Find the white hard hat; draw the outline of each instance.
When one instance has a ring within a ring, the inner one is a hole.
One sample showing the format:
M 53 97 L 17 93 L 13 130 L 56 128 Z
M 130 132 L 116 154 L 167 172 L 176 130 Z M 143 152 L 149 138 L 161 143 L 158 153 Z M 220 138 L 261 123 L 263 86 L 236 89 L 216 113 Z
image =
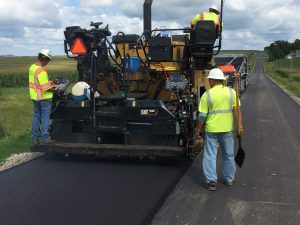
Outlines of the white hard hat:
M 87 94 L 87 90 L 91 87 L 85 82 L 81 81 L 82 82 L 78 82 L 73 86 L 72 91 L 72 95 L 77 96 L 82 96 L 86 93 L 84 93 L 86 88 L 86 92 Z
M 218 14 L 220 14 L 220 12 L 219 8 L 215 5 L 211 6 L 209 9 L 209 11 L 212 11 Z
M 39 53 L 47 57 L 47 58 L 51 59 L 52 55 L 51 51 L 48 49 L 42 49 Z
M 225 76 L 224 75 L 224 74 L 221 69 L 217 68 L 215 68 L 211 70 L 208 75 L 208 79 L 222 80 L 226 80 Z

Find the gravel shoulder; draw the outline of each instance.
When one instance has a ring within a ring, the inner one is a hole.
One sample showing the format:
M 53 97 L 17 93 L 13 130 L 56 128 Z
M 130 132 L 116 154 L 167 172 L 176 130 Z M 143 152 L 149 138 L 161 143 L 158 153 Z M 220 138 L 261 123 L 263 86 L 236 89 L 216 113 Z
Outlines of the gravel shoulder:
M 28 152 L 24 153 L 14 154 L 5 160 L 4 162 L 0 164 L 0 172 L 4 171 L 22 164 L 37 158 L 42 156 L 46 153 L 39 153 Z

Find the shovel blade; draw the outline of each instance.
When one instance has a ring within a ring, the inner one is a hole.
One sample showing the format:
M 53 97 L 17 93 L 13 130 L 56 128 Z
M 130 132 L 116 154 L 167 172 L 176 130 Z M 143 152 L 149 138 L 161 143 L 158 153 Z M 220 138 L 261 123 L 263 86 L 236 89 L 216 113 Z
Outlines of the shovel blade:
M 235 161 L 240 168 L 241 168 L 244 162 L 245 158 L 245 152 L 242 148 L 241 146 L 240 146 L 237 153 L 235 157 Z

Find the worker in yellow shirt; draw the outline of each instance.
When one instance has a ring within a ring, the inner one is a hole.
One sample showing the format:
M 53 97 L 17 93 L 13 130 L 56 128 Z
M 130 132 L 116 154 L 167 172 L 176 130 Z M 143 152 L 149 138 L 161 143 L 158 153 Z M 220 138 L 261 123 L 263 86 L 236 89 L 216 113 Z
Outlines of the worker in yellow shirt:
M 216 161 L 218 148 L 221 147 L 222 151 L 223 167 L 223 175 L 225 184 L 231 186 L 234 180 L 236 170 L 234 158 L 234 134 L 233 136 L 234 124 L 233 117 L 235 117 L 236 122 L 239 123 L 239 131 L 238 129 L 237 134 L 240 138 L 243 134 L 242 116 L 237 116 L 238 111 L 236 106 L 241 103 L 236 102 L 236 92 L 231 88 L 223 86 L 225 78 L 223 73 L 220 69 L 216 68 L 210 71 L 208 77 L 211 88 L 202 95 L 199 106 L 199 116 L 198 125 L 195 132 L 202 132 L 205 126 L 204 154 L 203 159 L 203 172 L 206 185 L 208 189 L 212 191 L 216 190 L 217 179 L 216 166 Z M 238 117 L 241 121 L 236 121 Z
M 30 97 L 34 104 L 34 110 L 32 122 L 32 140 L 34 145 L 38 143 L 41 130 L 41 139 L 43 143 L 53 143 L 54 141 L 50 139 L 49 130 L 50 113 L 51 113 L 53 92 L 55 89 L 52 81 L 49 80 L 47 71 L 44 68 L 49 62 L 51 58 L 51 53 L 49 49 L 42 49 L 39 53 L 36 62 L 30 66 L 29 71 L 29 89 Z
M 201 29 L 201 27 L 197 27 L 196 25 L 198 21 L 213 21 L 215 26 L 216 32 L 212 38 L 215 38 L 215 41 L 221 33 L 222 28 L 221 25 L 220 12 L 217 6 L 213 6 L 209 8 L 209 12 L 203 12 L 199 13 L 191 20 L 190 25 L 191 29 L 196 31 L 196 29 Z M 214 44 L 210 45 L 212 46 L 207 46 L 207 44 L 204 45 L 206 46 L 202 46 L 202 49 L 206 49 L 205 50 L 207 54 L 199 60 L 195 60 L 196 65 L 196 69 L 197 68 L 201 69 L 214 67 L 215 65 L 213 57 L 213 52 Z M 207 28 L 203 29 L 206 30 Z
M 197 22 L 197 21 L 202 20 L 209 21 L 213 21 L 216 27 L 217 33 L 219 34 L 221 30 L 220 23 L 220 12 L 217 6 L 213 6 L 209 8 L 209 12 L 202 12 L 196 15 L 192 20 L 190 24 L 190 26 L 193 30 L 195 26 Z

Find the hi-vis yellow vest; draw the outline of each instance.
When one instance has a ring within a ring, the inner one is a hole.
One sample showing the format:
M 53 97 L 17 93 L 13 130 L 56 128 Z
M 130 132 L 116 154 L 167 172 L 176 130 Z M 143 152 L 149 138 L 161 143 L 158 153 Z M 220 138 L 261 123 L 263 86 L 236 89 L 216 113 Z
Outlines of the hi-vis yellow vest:
M 192 28 L 196 25 L 197 21 L 201 20 L 202 21 L 214 21 L 214 23 L 218 30 L 220 27 L 220 17 L 216 14 L 212 12 L 203 12 L 198 14 L 192 19 L 192 20 L 190 24 L 191 28 Z
M 199 113 L 207 115 L 205 122 L 205 131 L 214 133 L 225 132 L 229 132 L 234 129 L 233 122 L 233 107 L 237 107 L 236 97 L 236 93 L 233 89 L 226 87 L 222 85 L 217 85 L 212 88 L 206 91 L 202 96 L 200 100 L 199 109 Z
M 35 65 L 34 63 L 29 69 L 29 90 L 31 99 L 37 101 L 48 99 L 52 99 L 53 95 L 53 93 L 48 91 L 46 91 L 52 87 L 52 86 L 48 78 L 48 74 L 46 70 L 40 66 Z

